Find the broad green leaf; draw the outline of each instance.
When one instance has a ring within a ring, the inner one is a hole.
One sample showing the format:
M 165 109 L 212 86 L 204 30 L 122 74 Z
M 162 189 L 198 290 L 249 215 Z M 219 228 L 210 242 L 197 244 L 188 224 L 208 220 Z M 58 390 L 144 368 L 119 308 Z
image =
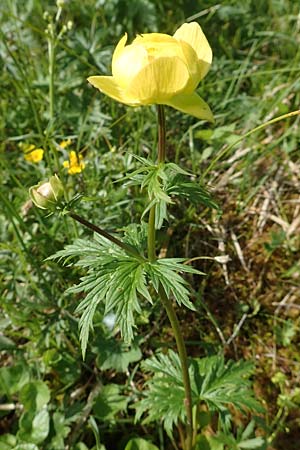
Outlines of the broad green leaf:
M 105 339 L 101 337 L 97 339 L 97 355 L 97 363 L 98 367 L 102 370 L 114 369 L 118 372 L 126 372 L 130 363 L 136 362 L 140 360 L 142 356 L 141 351 L 136 342 L 130 346 L 126 344 L 115 339 Z
M 55 411 L 52 416 L 53 427 L 55 432 L 55 436 L 53 437 L 51 441 L 50 448 L 54 450 L 57 449 L 62 449 L 65 447 L 64 442 L 64 440 L 68 435 L 70 431 L 70 427 L 67 425 L 67 421 L 62 413 L 58 411 Z
M 191 378 L 192 388 L 195 393 L 195 399 L 199 402 L 204 401 L 207 405 L 210 411 L 216 410 L 220 413 L 220 417 L 225 427 L 229 425 L 228 420 L 230 416 L 223 415 L 227 409 L 226 405 L 230 404 L 243 412 L 249 410 L 253 410 L 259 412 L 265 411 L 260 404 L 254 397 L 252 390 L 250 388 L 249 376 L 253 373 L 254 367 L 251 362 L 238 361 L 238 362 L 229 361 L 225 364 L 223 356 L 213 356 L 200 359 L 194 359 L 192 362 L 192 369 Z
M 0 368 L 0 392 L 5 395 L 10 396 L 19 391 L 29 380 L 29 373 L 28 369 L 23 364 L 19 364 L 14 366 L 8 367 L 4 367 Z
M 31 411 L 25 411 L 22 415 L 20 419 L 19 424 L 18 438 L 22 440 L 36 444 L 39 444 L 45 440 L 48 435 L 49 431 L 49 415 L 48 411 L 46 407 L 42 409 L 35 413 Z
M 20 395 L 20 399 L 21 403 L 23 403 L 25 410 L 36 411 L 40 410 L 49 402 L 50 398 L 50 392 L 48 386 L 44 382 L 40 380 L 35 380 L 37 381 L 32 381 L 23 386 Z
M 15 447 L 17 441 L 16 436 L 15 436 L 11 434 L 5 434 L 1 436 L 0 437 L 0 446 L 1 450 L 12 450 L 13 447 Z
M 74 448 L 74 450 L 89 450 L 89 448 L 82 442 L 80 442 L 76 444 Z
M 37 444 L 43 442 L 46 438 L 48 436 L 49 430 L 49 414 L 47 409 L 43 408 L 36 414 L 33 420 L 32 425 L 31 438 L 33 442 Z
M 124 450 L 159 450 L 159 448 L 155 445 L 151 443 L 151 442 L 141 438 L 132 438 L 127 444 Z
M 93 408 L 94 416 L 103 421 L 114 421 L 116 415 L 121 412 L 126 410 L 129 397 L 121 394 L 121 386 L 114 384 L 104 385 L 100 393 L 96 398 Z

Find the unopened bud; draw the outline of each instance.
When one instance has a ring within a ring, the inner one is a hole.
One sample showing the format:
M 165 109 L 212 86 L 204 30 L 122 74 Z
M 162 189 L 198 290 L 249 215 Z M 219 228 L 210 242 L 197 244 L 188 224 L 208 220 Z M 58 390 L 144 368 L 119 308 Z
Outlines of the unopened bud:
M 42 182 L 37 185 L 30 188 L 29 190 L 29 194 L 32 201 L 36 206 L 42 209 L 47 209 L 54 210 L 59 200 L 63 195 L 64 191 L 63 186 L 60 180 L 56 174 L 50 178 L 48 182 Z

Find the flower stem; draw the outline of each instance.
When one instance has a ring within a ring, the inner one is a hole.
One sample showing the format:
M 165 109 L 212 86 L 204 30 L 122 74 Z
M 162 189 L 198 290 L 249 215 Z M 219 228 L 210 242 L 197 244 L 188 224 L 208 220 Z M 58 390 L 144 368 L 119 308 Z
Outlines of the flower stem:
M 193 433 L 192 398 L 191 393 L 191 388 L 188 367 L 187 354 L 184 340 L 180 328 L 177 316 L 171 301 L 166 294 L 162 285 L 160 285 L 158 292 L 163 305 L 166 311 L 173 330 L 174 335 L 176 342 L 181 365 L 185 395 L 185 405 L 187 416 L 185 450 L 191 450 L 192 447 Z M 158 164 L 164 163 L 166 156 L 166 135 L 164 110 L 162 105 L 158 105 Z M 155 205 L 150 209 L 148 225 L 148 259 L 152 262 L 154 262 L 156 258 L 155 245 Z
M 157 110 L 158 108 L 158 157 L 157 159 L 158 163 L 165 163 L 166 151 L 166 140 L 165 119 L 164 108 L 162 105 L 158 105 Z M 148 258 L 151 262 L 155 261 L 156 257 L 155 246 L 156 239 L 155 216 L 155 211 L 156 205 L 154 204 L 151 208 L 149 213 L 148 230 Z
M 51 127 L 53 126 L 54 116 L 54 82 L 55 60 L 55 43 L 54 30 L 54 26 L 55 25 L 51 24 L 51 28 L 49 29 L 50 35 L 48 39 L 48 48 L 49 68 L 48 66 L 49 74 L 49 116 Z
M 174 309 L 171 301 L 166 294 L 161 284 L 159 287 L 159 292 L 160 298 L 164 307 L 166 311 L 173 330 L 181 363 L 181 367 L 182 371 L 183 381 L 185 392 L 185 406 L 187 415 L 186 434 L 186 445 L 185 450 L 191 450 L 192 446 L 193 434 L 193 428 L 192 405 L 191 388 L 188 367 L 187 355 L 185 343 L 181 332 L 177 316 Z
M 128 244 L 120 240 L 101 228 L 93 224 L 77 214 L 71 211 L 67 214 L 71 217 L 78 222 L 100 235 L 104 237 L 118 246 L 124 250 L 132 256 L 133 256 L 138 259 L 142 262 L 145 262 L 146 260 L 135 248 Z

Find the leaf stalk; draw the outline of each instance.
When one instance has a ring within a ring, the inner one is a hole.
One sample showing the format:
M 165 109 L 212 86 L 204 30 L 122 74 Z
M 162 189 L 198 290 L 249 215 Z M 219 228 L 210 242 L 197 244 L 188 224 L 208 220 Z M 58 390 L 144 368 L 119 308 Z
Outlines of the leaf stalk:
M 105 238 L 117 245 L 117 246 L 121 248 L 134 257 L 142 262 L 145 262 L 146 260 L 135 248 L 128 244 L 120 240 L 106 231 L 90 222 L 85 219 L 77 214 L 71 211 L 67 214 L 71 217 L 76 221 Z

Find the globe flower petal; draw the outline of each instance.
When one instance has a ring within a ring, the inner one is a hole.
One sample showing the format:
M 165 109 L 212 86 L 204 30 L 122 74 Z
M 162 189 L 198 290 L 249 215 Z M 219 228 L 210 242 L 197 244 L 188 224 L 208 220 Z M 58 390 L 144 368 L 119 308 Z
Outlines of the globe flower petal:
M 139 35 L 133 40 L 132 45 L 139 44 L 148 44 L 153 47 L 153 44 L 164 44 L 162 45 L 169 44 L 174 44 L 175 41 L 173 37 L 169 35 L 162 33 L 147 33 Z
M 204 78 L 208 71 L 210 67 L 212 60 L 212 51 L 210 46 L 201 28 L 197 22 L 183 24 L 173 35 L 177 40 L 183 41 L 189 44 L 195 51 L 198 57 L 199 63 L 199 70 L 201 74 L 200 79 Z
M 207 72 L 212 60 L 212 52 L 204 34 L 198 24 L 194 22 L 189 24 L 184 24 L 175 32 L 174 36 L 160 33 L 143 34 L 136 37 L 131 44 L 127 45 L 127 33 L 121 38 L 113 54 L 112 63 L 112 76 L 89 76 L 88 81 L 102 92 L 120 102 L 132 106 L 156 104 L 164 104 L 202 119 L 213 121 L 212 114 L 207 104 L 194 92 L 198 84 Z
M 214 118 L 210 108 L 206 102 L 195 92 L 188 95 L 184 94 L 180 94 L 171 98 L 166 104 L 184 113 L 194 116 L 199 119 L 206 120 L 210 122 L 214 122 Z
M 127 34 L 126 32 L 122 38 L 121 38 L 116 47 L 113 54 L 112 61 L 112 69 L 115 63 L 125 47 L 127 40 Z
M 121 87 L 117 83 L 115 79 L 111 76 L 92 76 L 87 79 L 93 86 L 97 88 L 102 92 L 115 100 L 129 105 L 136 106 L 140 103 L 139 102 L 135 103 L 133 99 L 129 98 Z
M 144 46 L 140 45 L 129 45 L 124 48 L 122 52 L 121 50 L 118 57 L 114 59 L 112 66 L 112 74 L 114 79 L 119 86 L 125 89 L 131 81 L 148 63 L 148 54 Z
M 184 63 L 177 57 L 170 58 L 162 57 L 154 60 L 152 63 L 145 66 L 132 80 L 128 88 L 127 92 L 132 98 L 135 94 L 142 105 L 153 104 L 163 104 L 174 95 L 182 91 L 186 86 L 189 80 L 189 73 Z

